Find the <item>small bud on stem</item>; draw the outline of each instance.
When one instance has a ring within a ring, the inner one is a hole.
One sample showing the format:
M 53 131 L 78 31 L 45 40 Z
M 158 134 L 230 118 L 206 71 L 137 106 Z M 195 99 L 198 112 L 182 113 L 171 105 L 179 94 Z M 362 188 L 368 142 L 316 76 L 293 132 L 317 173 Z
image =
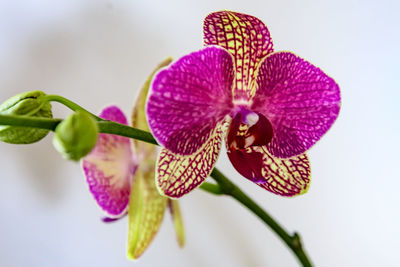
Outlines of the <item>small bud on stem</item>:
M 78 111 L 69 116 L 59 124 L 55 130 L 55 134 L 53 140 L 53 144 L 58 151 L 62 154 L 64 158 L 73 160 L 77 161 L 88 154 L 94 147 L 96 143 L 98 135 L 98 128 L 97 124 L 95 120 L 89 113 L 82 111 Z
M 46 100 L 46 94 L 40 91 L 31 91 L 27 92 L 21 93 L 8 99 L 0 105 L 0 115 L 12 115 L 36 117 L 52 118 L 51 104 Z M 28 144 L 36 142 L 42 139 L 48 134 L 49 130 L 38 129 L 26 127 L 12 126 L 0 126 L 0 141 L 1 141 L 13 144 Z

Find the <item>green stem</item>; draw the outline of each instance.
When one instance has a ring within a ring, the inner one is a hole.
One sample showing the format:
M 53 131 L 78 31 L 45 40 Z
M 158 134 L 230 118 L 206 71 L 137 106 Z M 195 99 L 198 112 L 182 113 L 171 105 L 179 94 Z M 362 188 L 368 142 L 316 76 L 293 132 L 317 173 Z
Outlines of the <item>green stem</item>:
M 74 111 L 78 111 L 79 110 L 87 112 L 91 114 L 96 120 L 100 121 L 104 120 L 90 112 L 85 109 L 77 104 L 71 101 L 70 100 L 58 95 L 46 95 L 45 98 L 45 100 L 50 102 L 51 101 L 58 102 L 64 105 Z
M 221 195 L 221 194 L 228 195 L 237 200 L 251 211 L 275 232 L 288 246 L 293 252 L 303 266 L 312 266 L 312 265 L 305 252 L 303 249 L 300 237 L 297 233 L 291 235 L 282 227 L 265 211 L 226 177 L 215 167 L 210 175 L 218 184 L 204 183 L 201 187 L 201 189 L 214 194 Z M 158 145 L 151 133 L 110 121 L 106 121 L 99 118 L 98 124 L 101 133 L 106 133 L 118 135 L 140 140 L 149 143 Z M 50 130 L 54 131 L 61 119 L 42 118 L 22 116 L 0 115 L 0 125 L 7 125 L 38 128 Z M 74 110 L 84 110 L 84 109 L 70 101 L 58 96 L 56 98 L 52 97 L 51 100 L 56 101 L 60 100 L 63 104 L 68 103 L 69 107 Z
M 117 123 L 112 121 L 99 121 L 98 123 L 99 129 L 101 133 L 105 133 L 119 135 L 139 140 L 149 143 L 153 144 L 158 145 L 157 141 L 154 138 L 151 133 L 138 129 L 122 124 Z
M 200 186 L 199 188 L 209 193 L 211 193 L 216 195 L 220 195 L 225 194 L 219 185 L 220 184 L 215 184 L 207 182 L 203 182 Z
M 37 117 L 20 116 L 8 115 L 0 115 L 0 125 L 19 126 L 37 128 L 50 130 L 54 131 L 56 127 L 62 120 L 60 119 L 41 118 Z
M 301 239 L 298 233 L 294 233 L 293 235 L 289 235 L 286 230 L 282 227 L 265 211 L 226 177 L 216 168 L 214 168 L 210 176 L 218 183 L 223 193 L 232 197 L 238 201 L 250 210 L 257 216 L 275 232 L 291 249 L 303 266 L 312 266 L 312 265 L 305 252 L 302 247 Z
M 98 123 L 100 133 L 105 133 L 118 135 L 127 137 L 153 144 L 158 145 L 157 141 L 154 138 L 151 133 L 138 129 L 111 121 L 104 120 L 100 118 L 101 119 Z M 0 115 L 0 125 L 22 126 L 43 129 L 54 131 L 56 127 L 63 119 L 51 118 L 30 117 L 26 116 Z

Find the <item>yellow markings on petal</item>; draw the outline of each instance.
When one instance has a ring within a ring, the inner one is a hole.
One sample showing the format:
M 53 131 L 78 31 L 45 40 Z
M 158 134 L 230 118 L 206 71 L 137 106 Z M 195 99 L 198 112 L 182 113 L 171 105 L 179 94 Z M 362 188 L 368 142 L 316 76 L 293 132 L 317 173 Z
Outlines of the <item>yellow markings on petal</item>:
M 185 237 L 184 230 L 183 221 L 178 201 L 172 199 L 168 199 L 168 206 L 170 210 L 172 217 L 175 230 L 176 234 L 177 241 L 180 247 L 183 247 L 185 243 Z
M 145 111 L 145 107 L 148 93 L 153 77 L 156 73 L 158 71 L 162 68 L 167 66 L 172 62 L 172 58 L 168 57 L 170 58 L 167 58 L 158 65 L 149 76 L 142 87 L 135 104 L 132 116 L 132 119 L 133 127 L 146 131 L 150 131 L 149 127 L 148 126 Z
M 162 68 L 169 65 L 172 61 L 172 58 L 169 57 L 160 63 L 152 72 L 148 77 L 141 89 L 137 98 L 132 115 L 132 126 L 138 129 L 146 131 L 150 131 L 147 121 L 146 113 L 145 108 L 147 97 L 152 80 L 155 74 Z M 149 158 L 152 160 L 154 160 L 156 156 L 156 148 L 154 145 L 145 143 L 134 139 L 132 139 L 136 150 L 138 152 L 139 160 L 145 160 Z
M 128 221 L 129 219 L 128 232 L 127 257 L 130 259 L 138 259 L 150 244 L 158 231 L 162 222 L 167 204 L 168 199 L 160 195 L 155 183 L 155 169 L 156 147 L 153 145 L 134 140 L 134 144 L 140 161 L 132 186 L 130 197 L 128 212 Z M 132 115 L 133 127 L 147 131 L 149 130 L 145 112 L 145 104 L 150 84 L 155 73 L 161 68 L 169 64 L 172 60 L 168 58 L 161 63 L 150 75 L 143 86 L 140 92 Z
M 235 58 L 236 72 L 235 80 L 236 84 L 233 89 L 234 99 L 249 99 L 253 97 L 255 93 L 255 80 L 257 75 L 256 71 L 262 58 L 273 51 L 271 39 L 267 28 L 260 20 L 252 16 L 228 11 L 211 13 L 204 21 L 204 41 L 206 45 L 218 45 L 223 47 L 229 51 Z
M 108 154 L 106 155 L 96 153 L 92 153 L 85 157 L 85 161 L 96 166 L 101 167 L 101 171 L 104 177 L 109 180 L 109 185 L 117 188 L 121 188 L 125 186 L 128 179 L 124 178 L 130 173 L 131 164 L 129 164 L 130 160 L 129 158 L 130 156 L 129 145 L 127 150 L 126 144 L 125 144 L 116 143 L 115 146 L 109 146 L 109 148 L 106 148 Z
M 137 259 L 147 248 L 158 231 L 163 219 L 168 199 L 160 196 L 154 182 L 154 169 L 152 168 L 144 172 L 140 166 L 138 170 L 134 181 L 132 187 L 130 198 L 128 213 L 129 224 L 128 227 L 128 233 L 127 256 L 130 259 Z
M 247 150 L 255 152 L 259 152 L 263 154 L 263 167 L 261 171 L 263 177 L 266 181 L 266 183 L 256 183 L 260 186 L 274 193 L 285 196 L 293 196 L 303 194 L 308 191 L 311 179 L 311 170 L 309 161 L 307 155 L 305 154 L 286 159 L 278 158 L 272 156 L 265 147 L 252 147 Z
M 199 150 L 193 154 L 185 156 L 177 155 L 164 148 L 160 152 L 157 163 L 156 182 L 160 193 L 169 197 L 178 198 L 189 192 L 201 184 L 208 176 L 211 172 L 217 160 L 221 146 L 223 134 L 226 131 L 227 125 L 224 120 L 217 125 L 207 142 Z

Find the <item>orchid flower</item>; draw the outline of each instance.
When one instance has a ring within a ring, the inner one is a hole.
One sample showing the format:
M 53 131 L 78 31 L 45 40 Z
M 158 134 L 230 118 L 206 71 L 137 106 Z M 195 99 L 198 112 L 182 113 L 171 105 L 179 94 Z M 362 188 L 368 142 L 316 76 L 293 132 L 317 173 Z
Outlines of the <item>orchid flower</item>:
M 227 11 L 222 11 L 209 14 L 204 21 L 204 38 L 205 48 L 184 56 L 157 74 L 153 81 L 147 104 L 147 114 L 150 128 L 156 140 L 164 147 L 159 155 L 156 170 L 156 181 L 159 191 L 166 196 L 177 198 L 186 194 L 201 184 L 211 172 L 217 160 L 223 139 L 225 140 L 228 156 L 235 169 L 246 178 L 269 191 L 284 196 L 292 196 L 301 194 L 307 191 L 310 183 L 310 164 L 306 152 L 326 133 L 338 116 L 340 105 L 340 91 L 335 81 L 314 65 L 290 52 L 274 52 L 270 34 L 263 22 L 253 16 Z
M 97 203 L 106 215 L 105 221 L 112 221 L 128 214 L 129 224 L 127 257 L 135 260 L 142 254 L 152 241 L 160 226 L 167 206 L 169 207 L 173 217 L 179 245 L 183 247 L 184 239 L 182 221 L 178 202 L 162 196 L 158 193 L 154 180 L 154 172 L 157 153 L 155 146 L 134 140 L 132 145 L 130 138 L 108 134 L 100 134 L 95 147 L 89 155 L 84 158 L 82 165 L 90 191 L 93 195 Z M 144 109 L 146 97 L 151 79 L 155 72 L 155 70 L 143 87 L 136 103 L 132 118 L 133 126 L 142 130 L 148 130 Z M 127 125 L 127 119 L 121 110 L 115 106 L 109 106 L 102 110 L 99 116 L 104 119 Z M 170 63 L 170 58 L 161 64 L 159 68 Z

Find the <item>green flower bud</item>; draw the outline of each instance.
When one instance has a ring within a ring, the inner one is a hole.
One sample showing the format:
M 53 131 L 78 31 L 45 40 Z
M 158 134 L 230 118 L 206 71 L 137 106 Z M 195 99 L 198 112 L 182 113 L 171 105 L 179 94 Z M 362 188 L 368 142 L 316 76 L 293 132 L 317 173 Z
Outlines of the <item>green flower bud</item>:
M 55 134 L 53 140 L 53 144 L 58 151 L 62 154 L 64 158 L 73 160 L 77 161 L 89 153 L 94 147 L 96 143 L 98 134 L 98 128 L 97 124 L 95 120 L 89 113 L 82 111 L 78 111 L 72 114 L 65 119 L 57 126 L 55 130 Z
M 38 117 L 52 118 L 51 104 L 45 100 L 46 94 L 40 91 L 28 91 L 30 92 L 25 92 L 12 97 L 7 100 L 0 105 L 0 115 L 14 115 Z M 48 134 L 49 130 L 38 129 L 26 127 L 14 126 L 0 126 L 0 141 L 1 141 L 13 144 L 28 144 L 36 142 L 42 139 Z

